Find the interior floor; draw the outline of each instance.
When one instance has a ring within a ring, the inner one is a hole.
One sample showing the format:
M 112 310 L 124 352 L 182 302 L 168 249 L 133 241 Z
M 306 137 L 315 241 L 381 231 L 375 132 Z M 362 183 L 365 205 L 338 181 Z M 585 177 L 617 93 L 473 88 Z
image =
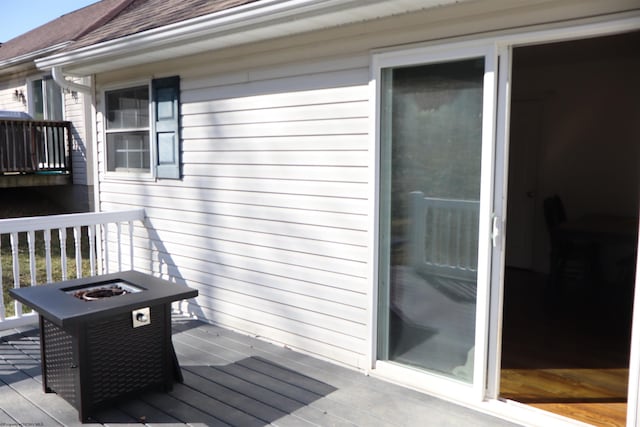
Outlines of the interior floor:
M 599 289 L 597 285 L 585 288 L 583 283 L 564 283 L 561 289 L 548 289 L 546 275 L 518 269 L 507 269 L 505 281 L 505 291 L 501 388 L 501 397 L 523 403 L 599 426 L 624 426 L 626 417 L 627 385 L 630 343 L 632 283 L 608 284 Z

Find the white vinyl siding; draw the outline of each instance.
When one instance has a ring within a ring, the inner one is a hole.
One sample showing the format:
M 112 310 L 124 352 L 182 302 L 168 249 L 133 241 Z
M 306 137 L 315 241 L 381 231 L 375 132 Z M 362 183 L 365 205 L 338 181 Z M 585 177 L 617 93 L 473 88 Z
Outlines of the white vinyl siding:
M 87 124 L 87 120 L 90 116 L 87 111 L 86 96 L 82 93 L 63 91 L 64 115 L 65 120 L 72 123 L 73 142 L 72 147 L 72 173 L 73 183 L 77 185 L 89 185 L 91 178 L 89 175 L 91 166 L 90 146 L 87 140 L 88 133 Z
M 108 179 L 101 184 L 101 209 L 109 210 L 133 206 L 145 207 L 150 235 L 140 227 L 135 232 L 138 250 L 135 268 L 159 271 L 200 290 L 193 312 L 218 324 L 277 341 L 285 345 L 355 366 L 364 367 L 366 354 L 368 293 L 368 229 L 369 219 L 368 60 L 365 56 L 345 61 L 330 61 L 331 70 L 300 64 L 291 70 L 282 67 L 258 70 L 263 79 L 246 82 L 226 75 L 202 78 L 181 77 L 183 180 L 140 182 Z

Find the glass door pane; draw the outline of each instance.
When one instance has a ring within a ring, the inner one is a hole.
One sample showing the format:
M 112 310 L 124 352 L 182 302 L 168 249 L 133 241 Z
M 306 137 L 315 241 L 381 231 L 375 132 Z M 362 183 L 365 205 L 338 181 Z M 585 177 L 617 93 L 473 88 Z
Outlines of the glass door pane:
M 381 113 L 380 252 L 378 334 L 378 359 L 392 361 L 469 383 L 473 382 L 473 366 L 475 342 L 480 188 L 483 129 L 483 81 L 485 73 L 484 57 L 431 64 L 381 68 Z

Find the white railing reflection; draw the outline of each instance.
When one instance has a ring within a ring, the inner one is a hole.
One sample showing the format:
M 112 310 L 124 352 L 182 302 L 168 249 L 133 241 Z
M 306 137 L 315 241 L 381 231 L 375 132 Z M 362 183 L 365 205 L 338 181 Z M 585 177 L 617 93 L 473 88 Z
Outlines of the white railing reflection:
M 144 208 L 124 211 L 73 214 L 18 218 L 0 220 L 0 311 L 0 330 L 12 328 L 35 321 L 33 313 L 24 314 L 21 303 L 14 301 L 12 305 L 8 296 L 8 287 L 15 287 L 33 286 L 71 278 L 108 273 L 115 267 L 118 271 L 123 270 L 123 253 L 129 257 L 126 269 L 134 269 L 134 256 L 133 233 L 134 221 L 144 221 Z M 110 255 L 115 255 L 115 260 L 110 260 Z

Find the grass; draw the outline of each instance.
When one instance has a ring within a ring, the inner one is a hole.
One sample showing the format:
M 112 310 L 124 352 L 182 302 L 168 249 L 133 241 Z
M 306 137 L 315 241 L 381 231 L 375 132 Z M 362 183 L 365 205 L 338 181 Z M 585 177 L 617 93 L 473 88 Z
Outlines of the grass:
M 2 295 L 5 306 L 5 317 L 12 317 L 15 313 L 13 300 L 9 295 L 8 290 L 14 287 L 13 260 L 9 235 L 1 235 L 0 240 L 0 260 L 2 268 Z M 18 252 L 19 268 L 19 282 L 21 287 L 31 286 L 31 281 L 29 252 L 26 233 L 19 233 L 19 248 Z M 35 235 L 35 254 L 36 274 L 35 281 L 38 285 L 47 283 L 44 232 L 38 231 Z M 51 262 L 52 278 L 53 282 L 62 280 L 62 260 L 58 232 L 51 231 Z M 73 229 L 67 229 L 66 250 L 67 260 L 67 278 L 76 278 L 75 247 Z M 82 260 L 81 267 L 83 276 L 90 276 L 89 245 L 86 227 L 82 227 L 81 254 Z M 23 313 L 30 312 L 28 308 L 23 306 Z

